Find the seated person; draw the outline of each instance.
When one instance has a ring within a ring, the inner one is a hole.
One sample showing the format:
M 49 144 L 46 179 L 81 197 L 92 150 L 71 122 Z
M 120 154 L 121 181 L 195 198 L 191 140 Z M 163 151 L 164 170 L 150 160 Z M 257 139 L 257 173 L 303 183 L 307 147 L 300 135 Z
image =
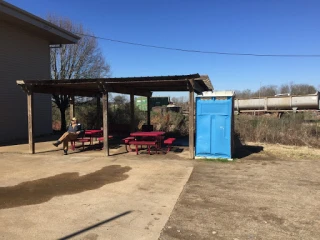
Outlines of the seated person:
M 76 118 L 74 116 L 71 120 L 71 122 L 67 130 L 68 131 L 64 133 L 53 145 L 57 147 L 62 143 L 63 143 L 64 156 L 65 155 L 67 155 L 68 149 L 68 142 L 74 140 L 76 140 L 79 134 L 83 132 L 83 130 L 81 130 L 81 124 L 78 123 Z

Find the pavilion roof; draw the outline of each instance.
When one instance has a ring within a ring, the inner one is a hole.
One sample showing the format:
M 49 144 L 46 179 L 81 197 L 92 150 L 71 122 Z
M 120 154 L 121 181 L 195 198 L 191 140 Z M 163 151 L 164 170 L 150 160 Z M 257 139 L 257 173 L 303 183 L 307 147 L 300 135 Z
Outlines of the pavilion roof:
M 135 77 L 113 78 L 80 79 L 64 80 L 17 80 L 17 83 L 23 90 L 38 93 L 58 94 L 78 96 L 89 96 L 87 97 L 99 96 L 104 92 L 112 92 L 137 95 L 146 96 L 151 96 L 153 91 L 188 91 L 192 88 L 198 95 L 204 91 L 209 91 L 214 90 L 208 75 L 191 74 L 189 75 L 154 76 Z

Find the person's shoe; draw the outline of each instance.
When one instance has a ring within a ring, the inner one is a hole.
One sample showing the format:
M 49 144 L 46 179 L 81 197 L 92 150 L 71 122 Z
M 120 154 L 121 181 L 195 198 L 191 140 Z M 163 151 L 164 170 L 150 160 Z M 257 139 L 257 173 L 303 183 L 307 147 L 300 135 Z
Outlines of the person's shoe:
M 56 147 L 58 147 L 61 142 L 60 141 L 56 141 L 56 142 L 52 144 Z
M 65 151 L 64 149 L 64 155 L 67 155 L 68 154 L 66 149 Z

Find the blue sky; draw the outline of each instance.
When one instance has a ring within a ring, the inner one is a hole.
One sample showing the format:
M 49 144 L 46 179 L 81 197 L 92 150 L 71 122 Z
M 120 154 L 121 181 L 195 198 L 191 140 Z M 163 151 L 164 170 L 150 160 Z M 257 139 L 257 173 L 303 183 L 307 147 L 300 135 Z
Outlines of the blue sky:
M 320 17 L 320 1 L 316 0 L 180 0 L 95 0 L 88 1 L 75 0 L 8 0 L 8 2 L 26 10 L 38 16 L 45 18 L 48 13 L 68 17 L 76 23 L 81 23 L 97 36 L 132 42 L 169 47 L 208 51 L 252 53 L 261 54 L 320 54 L 320 33 L 319 29 Z M 319 88 L 320 82 L 320 58 L 277 58 L 230 56 L 181 52 L 140 47 L 99 40 L 100 46 L 107 60 L 111 66 L 113 77 L 167 75 L 200 73 L 209 75 L 216 90 L 242 90 L 246 89 L 257 90 L 260 86 L 272 84 L 279 85 L 290 82 L 311 84 Z

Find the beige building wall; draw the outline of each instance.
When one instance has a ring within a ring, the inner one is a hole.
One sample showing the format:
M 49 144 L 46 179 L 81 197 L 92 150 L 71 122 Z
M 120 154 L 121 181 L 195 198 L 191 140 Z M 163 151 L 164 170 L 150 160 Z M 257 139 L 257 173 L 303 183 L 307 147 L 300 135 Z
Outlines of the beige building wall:
M 28 127 L 27 126 L 27 95 L 21 88 L 17 86 L 16 81 L 20 79 L 24 80 L 31 79 L 50 79 L 50 61 L 49 42 L 34 35 L 22 29 L 0 20 L 0 108 L 1 112 L 0 117 L 0 142 L 8 141 L 10 140 L 27 138 Z M 52 122 L 51 95 L 35 94 L 34 101 L 34 131 L 35 136 L 50 133 L 52 132 Z

